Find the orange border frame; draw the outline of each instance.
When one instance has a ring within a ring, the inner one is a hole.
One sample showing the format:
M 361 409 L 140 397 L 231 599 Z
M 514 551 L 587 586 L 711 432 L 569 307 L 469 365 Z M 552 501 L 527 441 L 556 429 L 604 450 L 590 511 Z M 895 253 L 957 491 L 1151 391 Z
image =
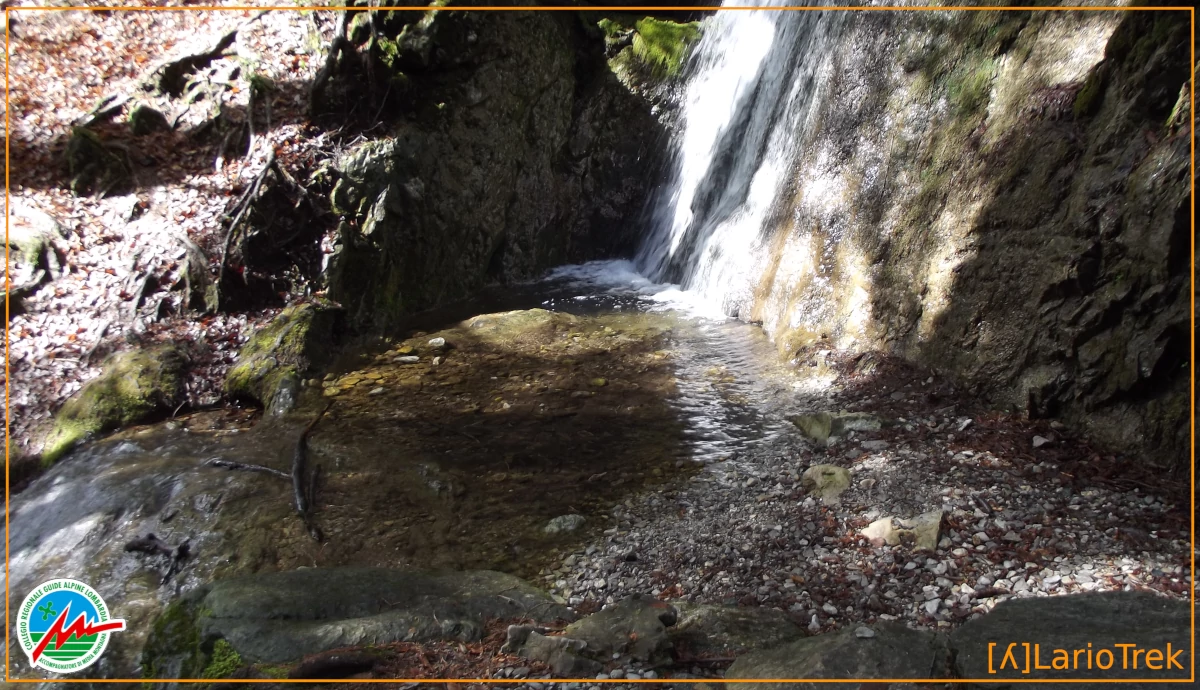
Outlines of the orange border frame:
M 574 12 L 587 10 L 613 12 L 645 12 L 713 10 L 830 11 L 886 12 L 891 11 L 939 11 L 989 12 L 996 11 L 1054 12 L 1074 11 L 1097 12 L 1162 11 L 1189 12 L 1192 25 L 1192 133 L 1192 253 L 1192 360 L 1190 364 L 1190 395 L 1192 401 L 1192 529 L 1192 586 L 1189 599 L 1192 604 L 1192 678 L 1136 678 L 1107 680 L 1092 678 L 954 678 L 951 683 L 1196 683 L 1196 637 L 1195 626 L 1196 588 L 1195 383 L 1195 306 L 1195 220 L 1196 100 L 1195 7 L 1049 7 L 921 6 L 917 7 L 787 6 L 706 7 L 690 6 L 634 6 L 531 6 L 438 7 L 438 10 L 464 12 L 542 11 Z M 11 373 L 8 367 L 8 260 L 8 176 L 11 172 L 10 157 L 10 104 L 8 100 L 8 14 L 19 12 L 107 11 L 156 12 L 175 12 L 263 10 L 282 11 L 364 11 L 365 7 L 237 6 L 158 7 L 88 6 L 49 7 L 5 7 L 5 251 L 5 362 L 5 515 L 5 683 L 213 683 L 212 678 L 74 678 L 56 679 L 8 677 L 8 660 L 12 651 L 11 626 L 8 616 L 8 447 L 8 382 Z M 640 679 L 550 678 L 547 682 L 558 683 L 948 683 L 946 678 L 793 678 Z M 479 678 L 382 678 L 327 680 L 263 679 L 225 680 L 230 683 L 476 683 L 499 684 L 529 683 L 531 679 Z M 372 10 L 427 11 L 428 7 L 378 6 Z

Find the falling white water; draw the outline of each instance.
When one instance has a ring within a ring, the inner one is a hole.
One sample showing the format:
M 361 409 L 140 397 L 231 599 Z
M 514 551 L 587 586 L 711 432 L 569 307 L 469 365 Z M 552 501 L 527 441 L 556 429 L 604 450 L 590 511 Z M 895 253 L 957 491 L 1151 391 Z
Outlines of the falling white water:
M 653 201 L 650 213 L 652 228 L 637 257 L 638 267 L 654 280 L 676 283 L 729 315 L 745 315 L 766 259 L 770 233 L 766 231 L 772 209 L 788 184 L 798 142 L 802 140 L 814 102 L 818 73 L 830 55 L 829 47 L 844 12 L 764 10 L 719 11 L 710 20 L 689 64 L 690 75 L 682 106 L 681 129 L 671 146 L 674 166 L 671 181 Z M 728 0 L 725 5 L 746 5 L 745 0 Z

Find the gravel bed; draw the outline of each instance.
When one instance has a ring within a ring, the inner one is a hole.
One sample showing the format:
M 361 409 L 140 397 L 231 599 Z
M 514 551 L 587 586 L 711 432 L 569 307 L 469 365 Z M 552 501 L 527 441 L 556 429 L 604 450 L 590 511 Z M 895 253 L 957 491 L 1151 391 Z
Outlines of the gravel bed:
M 844 375 L 820 397 L 794 398 L 792 413 L 823 410 L 869 411 L 896 423 L 879 432 L 854 433 L 826 448 L 809 441 L 795 428 L 714 463 L 680 484 L 633 496 L 612 507 L 602 534 L 543 572 L 543 585 L 574 607 L 594 608 L 642 591 L 666 600 L 779 608 L 813 633 L 876 620 L 900 620 L 918 628 L 946 628 L 982 615 L 1007 598 L 1140 589 L 1186 599 L 1190 585 L 1187 498 L 1166 480 L 1156 492 L 1144 472 L 1136 478 L 1081 479 L 1084 469 L 1132 462 L 1098 455 L 1059 424 L 1047 425 L 990 413 L 958 395 L 945 396 L 949 384 L 892 366 L 889 376 Z M 944 513 L 936 551 L 919 551 L 911 545 L 875 546 L 858 532 L 885 515 L 906 519 L 936 509 Z M 851 484 L 834 505 L 826 505 L 800 488 L 801 474 L 813 464 L 837 464 L 851 471 Z M 775 405 L 769 416 L 785 416 L 788 405 Z

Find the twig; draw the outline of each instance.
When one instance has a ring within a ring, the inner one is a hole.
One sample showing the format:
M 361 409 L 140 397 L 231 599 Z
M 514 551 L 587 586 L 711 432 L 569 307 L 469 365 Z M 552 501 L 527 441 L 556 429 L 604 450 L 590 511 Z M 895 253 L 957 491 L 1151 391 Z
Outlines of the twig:
M 239 470 L 266 473 L 286 479 L 291 479 L 290 475 L 282 471 L 259 465 L 242 463 L 214 458 L 205 461 L 204 465 L 229 470 Z
M 312 519 L 310 497 L 310 489 L 306 486 L 307 444 L 307 438 L 313 429 L 331 407 L 333 402 L 329 402 L 318 416 L 305 427 L 298 440 L 294 454 L 292 472 L 291 476 L 293 483 L 295 506 L 311 537 L 319 543 L 324 537 Z
M 217 278 L 217 301 L 219 306 L 221 300 L 221 287 L 224 281 L 227 270 L 229 250 L 238 228 L 254 199 L 257 195 L 268 172 L 272 169 L 275 158 L 274 150 L 270 149 L 266 163 L 239 200 L 235 207 L 237 211 L 230 224 L 225 237 Z

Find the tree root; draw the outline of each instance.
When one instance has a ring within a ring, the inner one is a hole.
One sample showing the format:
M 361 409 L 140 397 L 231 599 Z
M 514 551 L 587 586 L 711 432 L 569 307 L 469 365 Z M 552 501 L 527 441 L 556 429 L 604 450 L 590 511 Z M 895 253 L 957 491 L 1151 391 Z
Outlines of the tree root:
M 319 542 L 323 540 L 323 535 L 313 520 L 312 511 L 315 495 L 315 485 L 319 470 L 315 467 L 312 472 L 307 471 L 307 438 L 315 426 L 325 415 L 333 403 L 329 403 L 314 420 L 307 425 L 298 439 L 293 458 L 292 475 L 295 506 L 309 534 L 314 540 Z
M 204 465 L 222 469 L 258 472 L 272 475 L 285 479 L 291 479 L 288 473 L 261 465 L 250 464 L 213 458 L 204 462 Z
M 308 114 L 312 118 L 316 113 L 316 106 L 324 92 L 327 83 L 336 68 L 338 60 L 344 52 L 349 52 L 353 50 L 353 45 L 346 37 L 347 30 L 351 19 L 351 12 L 342 10 L 338 28 L 331 42 L 324 64 L 312 81 L 309 92 Z
M 189 540 L 185 540 L 175 547 L 171 547 L 153 534 L 149 533 L 144 537 L 137 538 L 125 544 L 124 550 L 128 552 L 138 552 L 150 555 L 161 555 L 170 559 L 167 570 L 160 581 L 160 585 L 166 584 L 172 576 L 180 570 L 182 563 L 190 556 L 190 547 Z

